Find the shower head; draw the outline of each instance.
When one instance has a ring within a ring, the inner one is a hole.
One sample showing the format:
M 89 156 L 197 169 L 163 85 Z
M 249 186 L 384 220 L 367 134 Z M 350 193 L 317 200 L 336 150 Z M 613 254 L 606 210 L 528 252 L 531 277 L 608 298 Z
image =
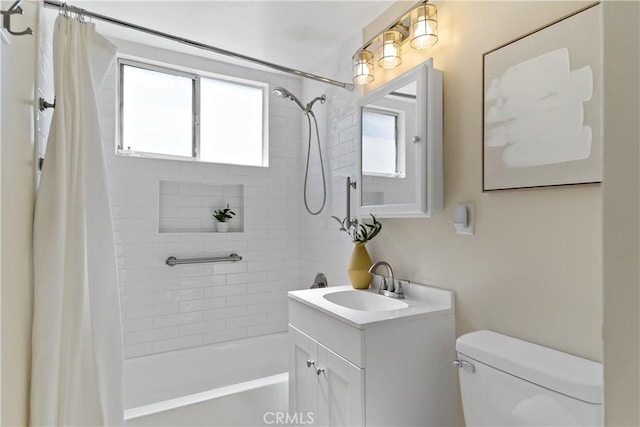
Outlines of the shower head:
M 281 87 L 277 87 L 271 92 L 275 95 L 282 98 L 288 98 L 299 106 L 303 112 L 307 113 L 307 108 L 301 103 L 299 99 L 286 89 Z
M 313 104 L 318 101 L 325 103 L 326 99 L 325 95 L 315 98 L 305 107 L 299 99 L 286 89 L 282 87 L 275 87 L 272 92 L 276 96 L 289 99 L 298 105 L 305 115 L 307 119 L 309 128 L 309 134 L 306 166 L 304 182 L 303 198 L 306 210 L 312 215 L 318 215 L 325 207 L 327 196 L 327 188 L 320 141 L 320 137 L 317 120 L 312 110 Z M 322 176 L 323 192 L 323 197 L 322 204 L 318 210 L 314 211 L 309 207 L 307 199 L 307 188 L 309 173 L 309 162 L 311 150 L 312 132 L 312 118 L 315 125 L 316 137 L 318 147 L 318 151 Z
M 290 94 L 287 90 L 281 87 L 277 87 L 271 92 L 275 95 L 279 97 L 286 98 L 288 98 Z

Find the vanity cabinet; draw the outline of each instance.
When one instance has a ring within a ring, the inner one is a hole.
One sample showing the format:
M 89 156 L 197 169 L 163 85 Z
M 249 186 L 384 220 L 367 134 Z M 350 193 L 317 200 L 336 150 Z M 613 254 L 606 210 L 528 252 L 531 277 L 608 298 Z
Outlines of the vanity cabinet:
M 354 426 L 363 425 L 363 419 L 364 371 L 293 327 L 290 330 L 292 346 L 290 377 L 290 397 L 291 405 L 300 419 L 313 419 L 313 424 L 323 426 Z
M 290 369 L 289 374 L 289 414 L 300 419 L 314 420 L 306 424 L 321 426 L 457 426 L 456 391 L 456 372 L 452 364 L 455 354 L 455 336 L 453 296 L 449 291 L 431 289 L 443 294 L 424 305 L 427 309 L 420 311 L 411 305 L 406 309 L 411 315 L 404 316 L 404 310 L 390 310 L 384 319 L 358 314 L 356 310 L 347 310 L 324 302 L 322 295 L 347 287 L 330 288 L 289 292 Z M 355 317 L 349 318 L 350 312 L 356 313 Z M 405 286 L 406 293 L 411 286 Z

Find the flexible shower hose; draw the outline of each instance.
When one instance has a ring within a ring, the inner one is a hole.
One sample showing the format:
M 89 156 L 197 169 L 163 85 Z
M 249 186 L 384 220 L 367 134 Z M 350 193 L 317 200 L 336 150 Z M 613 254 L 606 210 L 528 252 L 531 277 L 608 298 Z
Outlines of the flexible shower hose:
M 309 134 L 308 142 L 308 146 L 304 184 L 304 196 L 303 196 L 305 207 L 309 214 L 313 215 L 317 215 L 322 212 L 326 203 L 327 193 L 327 189 L 321 148 L 318 125 L 315 115 L 310 109 L 306 114 L 308 121 Z M 317 143 L 319 155 L 323 187 L 323 197 L 322 204 L 318 211 L 312 211 L 309 206 L 307 198 L 307 191 L 309 171 L 312 140 L 311 118 L 312 116 L 315 126 Z

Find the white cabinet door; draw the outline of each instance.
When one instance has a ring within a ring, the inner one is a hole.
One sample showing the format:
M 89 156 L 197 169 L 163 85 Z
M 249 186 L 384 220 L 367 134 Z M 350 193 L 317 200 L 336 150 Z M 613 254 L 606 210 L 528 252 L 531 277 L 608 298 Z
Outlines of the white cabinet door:
M 318 392 L 317 377 L 316 371 L 318 343 L 291 326 L 289 329 L 290 343 L 289 396 L 289 416 L 301 417 L 310 421 L 314 418 L 317 411 Z
M 357 367 L 290 325 L 290 343 L 289 416 L 299 420 L 305 420 L 304 424 L 330 427 L 337 426 L 364 426 L 364 370 Z
M 317 424 L 325 426 L 364 426 L 364 370 L 357 367 L 322 345 L 318 343 L 318 367 L 320 371 L 315 370 L 319 380 L 318 403 L 318 409 L 315 417 Z

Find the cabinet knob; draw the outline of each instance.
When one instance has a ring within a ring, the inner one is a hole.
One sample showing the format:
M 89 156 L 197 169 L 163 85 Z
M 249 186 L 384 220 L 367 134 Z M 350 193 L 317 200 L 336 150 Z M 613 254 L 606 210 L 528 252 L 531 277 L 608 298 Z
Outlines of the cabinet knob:
M 316 373 L 318 376 L 322 373 L 324 372 L 324 368 L 322 368 L 318 367 L 317 369 L 316 367 Z
M 310 366 L 315 365 L 315 361 L 313 360 L 308 360 L 306 361 L 307 367 L 312 367 Z
M 419 136 L 415 136 L 412 138 L 412 142 L 415 144 L 420 143 L 421 141 L 420 137 Z

